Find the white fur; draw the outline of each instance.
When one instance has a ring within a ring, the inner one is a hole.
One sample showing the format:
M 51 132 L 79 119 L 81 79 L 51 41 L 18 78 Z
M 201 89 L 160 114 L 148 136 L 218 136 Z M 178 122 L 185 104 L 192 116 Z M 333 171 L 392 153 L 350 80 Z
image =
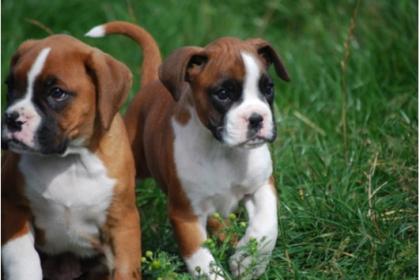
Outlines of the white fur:
M 2 271 L 4 274 L 6 280 L 26 280 L 30 279 L 37 280 L 42 280 L 42 272 L 40 258 L 34 247 L 34 239 L 32 233 L 28 231 L 28 233 L 14 239 L 10 240 L 2 246 L 1 254 L 2 262 Z
M 106 32 L 104 26 L 102 25 L 100 25 L 93 28 L 88 32 L 84 35 L 88 37 L 99 38 L 105 36 Z
M 210 251 L 206 248 L 202 248 L 200 247 L 193 255 L 185 259 L 186 264 L 191 274 L 197 276 L 202 275 L 206 275 L 209 280 L 222 280 L 225 278 L 220 275 L 220 268 L 216 264 L 215 260 Z
M 22 99 L 18 100 L 7 109 L 6 113 L 10 113 L 15 112 L 19 113 L 19 117 L 17 120 L 23 123 L 21 131 L 11 132 L 5 131 L 6 136 L 20 141 L 30 148 L 35 148 L 35 135 L 38 128 L 41 122 L 41 118 L 36 109 L 33 103 L 32 99 L 33 97 L 34 83 L 38 75 L 42 72 L 44 65 L 51 50 L 51 48 L 43 48 L 40 52 L 36 58 L 27 75 L 27 87 L 26 92 Z M 13 145 L 11 148 L 13 149 Z
M 45 231 L 46 244 L 39 248 L 46 253 L 55 254 L 66 252 L 72 252 L 80 256 L 90 256 L 97 253 L 91 243 L 99 240 L 100 228 L 106 220 L 107 212 L 111 202 L 115 181 L 108 176 L 106 168 L 98 157 L 85 148 L 80 148 L 77 153 L 68 154 L 64 157 L 56 156 L 42 156 L 26 154 L 22 156 L 19 166 L 25 178 L 25 190 L 35 218 L 35 225 Z
M 239 201 L 249 196 L 249 208 L 250 223 L 246 234 L 241 243 L 245 243 L 252 237 L 260 239 L 266 235 L 271 242 L 268 247 L 260 247 L 263 254 L 271 251 L 277 235 L 277 217 L 275 197 L 268 195 L 265 190 L 268 180 L 272 173 L 272 162 L 267 144 L 251 149 L 233 148 L 220 143 L 213 136 L 201 123 L 195 111 L 190 109 L 191 119 L 186 125 L 181 125 L 174 119 L 172 125 L 175 137 L 174 146 L 174 155 L 177 173 L 182 186 L 189 199 L 194 213 L 198 216 L 200 221 L 206 221 L 208 216 L 216 211 L 226 216 L 235 209 Z M 186 261 L 190 271 L 196 266 L 205 267 L 214 260 L 208 250 L 201 248 Z M 267 204 L 264 204 L 264 199 L 268 199 Z
M 194 110 L 190 110 L 191 120 L 184 126 L 173 120 L 172 124 L 175 136 L 174 147 L 174 155 L 178 177 L 189 199 L 196 214 L 207 216 L 216 211 L 227 216 L 236 207 L 238 202 L 247 194 L 252 194 L 267 181 L 272 172 L 272 164 L 269 150 L 266 144 L 254 149 L 232 148 L 222 144 L 215 139 L 208 129 L 204 128 Z
M 259 276 L 264 272 L 269 262 L 269 258 L 276 243 L 278 233 L 277 210 L 277 198 L 270 185 L 267 183 L 261 187 L 251 196 L 245 200 L 245 206 L 247 210 L 249 219 L 249 225 L 243 238 L 238 242 L 236 251 L 230 260 L 230 267 L 233 274 L 237 277 L 239 277 L 253 261 L 252 257 L 245 255 L 245 248 L 247 244 L 251 239 L 255 239 L 258 243 L 258 254 L 255 260 L 257 264 L 253 269 L 253 276 L 257 278 Z
M 200 275 L 207 275 L 209 279 L 219 280 L 223 280 L 224 278 L 218 275 L 221 270 L 216 264 L 215 260 L 207 248 L 200 247 L 197 251 L 192 254 L 191 256 L 184 258 L 184 260 L 190 273 L 197 276 Z M 207 235 L 206 229 L 207 217 L 205 216 L 200 216 L 199 219 L 199 223 L 201 234 L 201 239 L 206 241 Z M 199 271 L 196 269 L 199 268 Z
M 265 138 L 271 138 L 273 131 L 272 113 L 268 104 L 260 95 L 261 95 L 258 84 L 262 71 L 257 59 L 250 54 L 243 52 L 241 54 L 245 68 L 245 75 L 243 89 L 242 102 L 233 105 L 226 115 L 226 125 L 222 136 L 224 140 L 228 145 L 233 146 L 245 144 L 249 139 L 247 133 L 248 133 L 249 119 L 253 113 L 257 113 L 263 117 L 262 128 L 258 131 L 258 136 Z

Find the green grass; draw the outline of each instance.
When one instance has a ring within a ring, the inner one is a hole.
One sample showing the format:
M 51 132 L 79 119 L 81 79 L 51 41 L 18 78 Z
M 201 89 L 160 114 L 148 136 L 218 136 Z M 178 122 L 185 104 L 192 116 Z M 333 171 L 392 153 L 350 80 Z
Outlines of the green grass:
M 172 49 L 186 45 L 204 45 L 220 36 L 262 37 L 272 42 L 284 59 L 292 79 L 288 84 L 276 80 L 276 105 L 279 137 L 272 147 L 279 198 L 280 235 L 268 270 L 261 279 L 416 279 L 418 268 L 418 173 L 417 64 L 417 2 L 408 0 L 394 1 L 362 0 L 355 19 L 356 25 L 352 36 L 348 37 L 350 22 L 356 2 L 348 0 L 332 1 L 323 0 L 253 1 L 151 1 L 103 1 L 99 0 L 47 1 L 2 1 L 1 75 L 4 80 L 12 53 L 23 40 L 30 38 L 42 38 L 48 34 L 25 19 L 34 19 L 41 22 L 57 33 L 65 32 L 101 48 L 129 65 L 136 75 L 141 58 L 140 50 L 129 40 L 120 36 L 94 40 L 81 37 L 92 26 L 115 19 L 132 21 L 141 24 L 153 34 L 166 57 Z M 190 279 L 180 258 L 166 214 L 165 196 L 149 181 L 138 187 L 138 202 L 142 213 L 143 251 L 151 250 L 153 255 L 144 262 L 144 273 L 148 279 L 160 277 L 164 278 Z M 229 244 L 215 244 L 214 249 L 224 267 L 229 251 Z M 347 50 L 350 54 L 345 72 L 339 67 Z M 343 124 L 347 127 L 347 134 L 343 135 Z M 345 42 L 349 37 L 349 48 L 345 48 Z M 347 120 L 342 122 L 343 108 Z M 137 82 L 132 91 L 132 97 L 138 86 Z

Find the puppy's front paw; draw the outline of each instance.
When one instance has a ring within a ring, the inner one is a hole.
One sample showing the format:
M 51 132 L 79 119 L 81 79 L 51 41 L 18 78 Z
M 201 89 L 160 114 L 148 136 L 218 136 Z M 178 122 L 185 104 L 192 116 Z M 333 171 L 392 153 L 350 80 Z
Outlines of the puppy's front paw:
M 238 246 L 237 250 L 234 255 L 230 259 L 229 264 L 231 273 L 239 279 L 256 279 L 265 272 L 267 266 L 270 260 L 271 250 L 267 250 L 267 247 L 261 245 L 254 239 L 250 239 L 246 245 L 242 246 Z M 240 242 L 240 243 L 246 243 L 244 242 Z
M 265 272 L 267 266 L 269 261 L 269 256 L 265 256 L 264 258 L 260 256 L 259 257 L 246 255 L 245 253 L 237 252 L 231 257 L 229 262 L 230 268 L 231 273 L 237 278 L 242 280 L 243 279 L 256 279 Z

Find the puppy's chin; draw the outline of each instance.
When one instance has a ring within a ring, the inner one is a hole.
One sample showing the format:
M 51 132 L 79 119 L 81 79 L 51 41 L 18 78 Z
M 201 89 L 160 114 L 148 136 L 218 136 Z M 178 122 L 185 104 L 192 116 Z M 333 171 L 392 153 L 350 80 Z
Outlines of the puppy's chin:
M 246 149 L 252 149 L 257 148 L 267 143 L 268 141 L 269 140 L 258 138 L 254 138 L 256 139 L 251 139 L 243 143 L 238 145 L 240 147 Z
M 227 146 L 234 148 L 252 149 L 260 147 L 266 144 L 273 143 L 276 138 L 276 132 L 273 130 L 268 136 L 254 135 L 253 135 L 246 137 L 240 137 L 236 138 L 232 135 L 228 135 L 224 134 L 221 142 Z
M 2 149 L 5 150 L 9 150 L 19 154 L 35 154 L 40 153 L 37 149 L 30 147 L 24 144 L 23 143 L 12 139 L 13 140 L 8 140 L 2 139 Z
M 53 155 L 63 155 L 67 149 L 67 145 L 66 141 L 64 141 L 58 145 L 50 146 L 43 147 L 38 145 L 35 145 L 35 147 L 31 147 L 21 142 L 14 139 L 6 139 L 2 138 L 2 149 L 5 150 L 9 150 L 19 154 L 46 155 L 44 156 Z

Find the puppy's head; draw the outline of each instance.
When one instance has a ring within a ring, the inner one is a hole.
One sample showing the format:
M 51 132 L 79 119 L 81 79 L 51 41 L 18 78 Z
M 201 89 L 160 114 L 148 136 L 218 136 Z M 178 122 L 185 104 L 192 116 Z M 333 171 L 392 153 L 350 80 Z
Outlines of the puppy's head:
M 41 40 L 32 40 L 24 42 L 15 53 L 10 64 L 10 72 L 6 82 L 8 87 L 7 96 L 7 107 L 4 114 L 2 124 L 2 147 L 21 153 L 28 152 L 42 154 L 63 154 L 71 146 L 88 146 L 93 138 L 108 130 L 114 117 L 125 98 L 131 85 L 131 74 L 127 67 L 109 56 L 69 36 L 63 35 L 54 35 Z
M 264 143 L 273 141 L 276 136 L 276 129 L 273 112 L 274 90 L 273 82 L 267 72 L 270 65 L 274 65 L 277 75 L 284 80 L 288 81 L 289 77 L 281 60 L 269 43 L 261 39 L 254 39 L 243 41 L 233 38 L 221 38 L 204 48 L 194 47 L 186 47 L 177 50 L 169 56 L 160 69 L 160 79 L 172 94 L 175 100 L 179 99 L 182 94 L 191 94 L 195 109 L 200 120 L 213 134 L 215 138 L 229 146 L 239 146 L 249 148 L 256 147 Z

